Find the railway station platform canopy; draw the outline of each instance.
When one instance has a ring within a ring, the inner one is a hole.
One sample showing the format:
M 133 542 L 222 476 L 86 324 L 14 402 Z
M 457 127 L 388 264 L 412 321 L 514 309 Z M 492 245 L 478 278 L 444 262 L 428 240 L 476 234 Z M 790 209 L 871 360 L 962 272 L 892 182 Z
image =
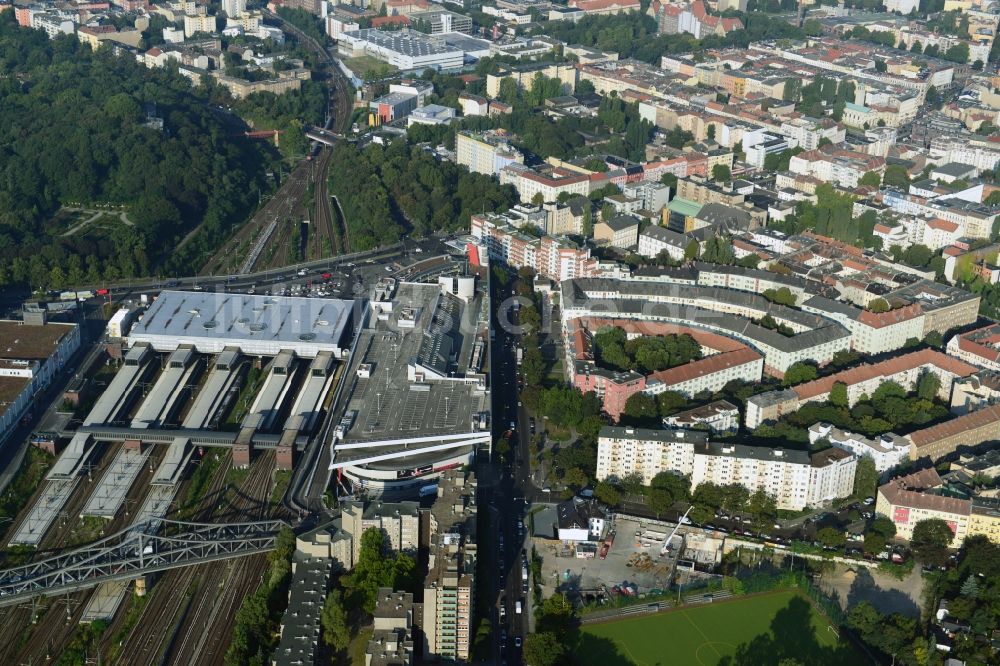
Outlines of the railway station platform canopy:
M 228 347 L 236 348 L 245 354 L 256 356 L 275 356 L 282 350 L 291 350 L 299 357 L 314 358 L 320 351 L 329 351 L 340 359 L 347 355 L 361 304 L 353 300 L 255 295 L 217 292 L 163 291 L 128 335 L 129 345 L 146 342 L 156 351 L 172 351 L 181 345 L 191 345 L 200 353 L 216 354 Z

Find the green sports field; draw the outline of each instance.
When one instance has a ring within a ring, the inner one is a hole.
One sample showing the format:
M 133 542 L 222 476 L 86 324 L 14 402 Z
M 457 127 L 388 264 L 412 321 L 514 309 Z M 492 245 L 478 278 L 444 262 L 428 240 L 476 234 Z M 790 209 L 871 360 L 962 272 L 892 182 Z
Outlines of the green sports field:
M 573 655 L 584 666 L 715 666 L 776 666 L 783 658 L 792 658 L 814 666 L 854 666 L 865 663 L 846 642 L 839 641 L 827 622 L 804 597 L 791 590 L 759 596 L 720 601 L 712 604 L 583 626 Z

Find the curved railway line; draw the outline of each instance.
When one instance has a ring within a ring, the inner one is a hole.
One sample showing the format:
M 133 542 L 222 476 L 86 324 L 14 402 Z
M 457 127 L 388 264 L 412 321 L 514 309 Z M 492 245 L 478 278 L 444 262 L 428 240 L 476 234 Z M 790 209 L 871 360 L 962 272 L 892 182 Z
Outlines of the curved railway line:
M 317 181 L 323 180 L 322 190 L 318 185 L 315 189 L 316 201 L 323 195 L 324 206 L 316 206 L 315 216 L 324 216 L 328 223 L 317 225 L 319 232 L 328 238 L 334 253 L 347 252 L 346 242 L 338 250 L 338 236 L 333 228 L 325 182 L 329 160 L 329 148 L 323 148 L 315 162 L 301 161 L 271 198 L 202 268 L 199 274 L 250 272 L 259 267 L 279 267 L 286 264 L 280 250 L 288 242 L 290 231 L 286 222 L 272 223 L 280 216 L 294 218 L 294 213 L 304 216 L 306 212 L 306 200 L 310 171 L 314 168 Z M 328 83 L 329 111 L 324 127 L 338 133 L 344 130 L 351 118 L 350 83 L 331 54 L 324 46 L 276 14 L 265 10 L 265 17 L 279 24 L 282 30 L 289 33 L 317 54 Z M 279 249 L 271 257 L 267 257 L 269 247 L 276 245 Z M 323 247 L 320 239 L 317 249 L 322 252 Z M 255 257 L 246 261 L 255 252 Z

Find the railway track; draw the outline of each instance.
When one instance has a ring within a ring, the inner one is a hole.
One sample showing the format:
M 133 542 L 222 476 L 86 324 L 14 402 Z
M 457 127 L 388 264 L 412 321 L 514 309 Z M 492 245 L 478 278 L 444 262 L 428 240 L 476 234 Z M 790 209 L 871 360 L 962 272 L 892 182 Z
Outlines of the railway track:
M 265 254 L 268 245 L 287 242 L 286 234 L 276 239 L 270 234 L 261 235 L 277 217 L 275 212 L 281 209 L 278 199 L 287 204 L 291 199 L 296 206 L 288 206 L 288 216 L 297 207 L 304 212 L 303 206 L 305 199 L 307 170 L 312 164 L 304 159 L 269 201 L 200 269 L 199 275 L 218 273 L 252 272 L 254 268 L 262 265 L 261 256 Z M 326 48 L 275 14 L 265 10 L 265 15 L 280 24 L 283 30 L 292 34 L 319 55 L 329 77 L 328 93 L 330 98 L 329 116 L 323 128 L 342 133 L 351 119 L 350 83 L 340 70 L 335 60 Z M 338 251 L 332 226 L 323 232 L 329 236 L 332 249 Z M 285 264 L 265 261 L 271 267 L 279 267 Z M 322 174 L 325 182 L 326 165 L 316 171 Z M 252 244 L 243 254 L 243 245 Z M 276 227 L 288 226 L 279 222 Z M 325 198 L 326 188 L 324 181 L 323 192 Z M 252 258 L 255 248 L 257 256 Z M 279 255 L 280 251 L 275 253 L 275 258 Z
M 330 246 L 334 254 L 344 254 L 349 250 L 334 225 L 334 219 L 328 190 L 329 164 L 332 157 L 332 151 L 324 146 L 316 165 L 315 206 L 317 221 L 316 228 L 329 240 Z M 322 258 L 322 239 L 320 239 L 318 251 L 315 258 Z
M 159 662 L 149 656 L 162 654 L 161 647 L 173 630 L 179 614 L 190 601 L 196 577 L 206 565 L 171 570 L 164 573 L 152 588 L 150 599 L 139 618 L 122 642 L 116 663 L 143 666 Z M 196 522 L 208 521 L 215 507 L 216 499 L 224 492 L 227 474 L 232 464 L 231 456 L 227 453 L 223 462 L 215 473 L 192 518 Z M 114 633 L 109 631 L 101 651 L 105 652 L 112 647 L 109 642 Z
M 222 664 L 229 642 L 219 637 L 231 636 L 235 615 L 244 598 L 256 588 L 267 568 L 267 556 L 258 555 L 227 562 L 220 562 L 167 571 L 156 584 L 150 601 L 124 641 L 116 664 L 146 666 L 153 664 Z M 194 520 L 207 522 L 250 521 L 271 516 L 272 510 L 269 504 L 274 452 L 268 451 L 259 455 L 237 488 L 227 488 L 226 476 L 231 468 L 231 456 L 227 456 L 202 500 Z
M 219 640 L 219 636 L 231 636 L 235 613 L 245 596 L 256 588 L 267 565 L 267 556 L 256 556 L 243 560 L 206 565 L 200 586 L 178 633 L 179 640 L 171 644 L 165 664 L 221 664 L 228 645 L 226 641 Z M 268 502 L 275 454 L 269 450 L 258 457 L 238 490 L 229 494 L 225 513 L 221 517 L 216 513 L 214 520 L 246 521 L 266 518 L 271 512 Z
M 69 645 L 93 590 L 85 590 L 73 594 L 39 600 L 36 607 L 44 610 L 34 626 L 30 624 L 35 605 L 30 604 L 14 609 L 9 621 L 21 621 L 20 626 L 28 626 L 27 638 L 14 645 L 14 650 L 0 652 L 0 663 L 45 663 L 46 655 L 57 655 Z M 92 470 L 93 482 L 81 481 L 63 510 L 67 517 L 54 523 L 43 539 L 39 558 L 52 551 L 73 545 L 68 541 L 79 522 L 77 518 L 105 469 L 122 445 L 118 444 L 106 449 L 99 457 L 97 466 Z M 146 493 L 149 479 L 162 457 L 162 452 L 154 449 L 144 469 L 126 496 L 123 509 L 111 520 L 106 522 L 98 536 L 114 533 L 126 527 L 131 521 L 132 510 L 139 505 Z M 0 614 L 0 622 L 7 622 L 8 618 Z
M 64 623 L 65 614 L 58 607 L 63 598 L 42 598 L 21 605 L 0 610 L 0 623 L 7 627 L 18 628 L 19 633 L 16 638 L 0 642 L 0 663 L 22 663 L 22 657 L 40 659 L 52 651 L 52 645 L 61 643 L 61 636 L 67 632 Z M 64 518 L 57 518 L 41 541 L 33 559 L 41 559 L 67 539 L 76 523 L 68 517 L 79 515 L 94 487 L 94 483 L 82 478 L 63 508 Z M 44 480 L 15 519 L 8 533 L 8 538 L 13 536 L 15 527 L 20 524 L 39 498 L 45 485 Z M 105 452 L 97 452 L 91 478 L 97 480 L 102 475 L 107 463 L 114 457 Z M 70 604 L 78 603 L 86 593 L 79 593 L 70 597 Z

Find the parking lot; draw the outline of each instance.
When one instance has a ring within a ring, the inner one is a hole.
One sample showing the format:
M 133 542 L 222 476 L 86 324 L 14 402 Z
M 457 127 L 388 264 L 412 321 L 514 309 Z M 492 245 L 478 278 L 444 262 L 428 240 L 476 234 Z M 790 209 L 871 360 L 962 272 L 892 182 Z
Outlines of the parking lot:
M 715 562 L 722 542 L 697 530 L 682 529 L 677 533 L 686 535 L 686 551 L 679 555 L 677 551 L 681 542 L 680 538 L 674 537 L 671 551 L 661 556 L 662 543 L 672 528 L 657 524 L 648 524 L 635 520 L 617 517 L 613 525 L 615 539 L 605 558 L 601 559 L 599 555 L 589 558 L 577 558 L 572 549 L 553 541 L 536 539 L 534 545 L 542 560 L 543 592 L 545 596 L 557 591 L 567 593 L 574 599 L 605 587 L 609 589 L 627 582 L 639 594 L 668 588 L 678 561 L 684 566 L 690 566 L 693 559 L 705 565 Z

